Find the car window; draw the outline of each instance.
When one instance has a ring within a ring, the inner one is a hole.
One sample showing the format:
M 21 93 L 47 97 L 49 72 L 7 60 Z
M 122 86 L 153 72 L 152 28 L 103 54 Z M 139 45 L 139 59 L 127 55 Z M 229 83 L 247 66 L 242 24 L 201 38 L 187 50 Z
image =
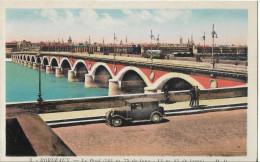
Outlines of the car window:
M 145 105 L 143 106 L 145 110 L 146 109 L 154 108 L 158 107 L 158 102 L 148 102 L 143 104 Z
M 131 103 L 131 108 L 132 110 L 135 109 L 139 110 L 143 108 L 143 103 L 133 103 L 132 105 Z

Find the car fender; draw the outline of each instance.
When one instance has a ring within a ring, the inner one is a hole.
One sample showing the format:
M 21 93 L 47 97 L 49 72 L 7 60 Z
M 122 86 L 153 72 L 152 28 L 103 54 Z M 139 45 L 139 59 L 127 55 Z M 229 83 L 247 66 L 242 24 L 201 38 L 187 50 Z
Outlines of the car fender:
M 127 119 L 119 115 L 114 115 L 110 118 L 112 119 L 117 117 L 123 119 L 125 122 L 126 120 Z
M 155 114 L 159 114 L 162 118 L 163 117 L 162 113 L 159 112 L 159 111 L 155 111 L 151 114 L 150 119 L 151 121 L 151 117 Z

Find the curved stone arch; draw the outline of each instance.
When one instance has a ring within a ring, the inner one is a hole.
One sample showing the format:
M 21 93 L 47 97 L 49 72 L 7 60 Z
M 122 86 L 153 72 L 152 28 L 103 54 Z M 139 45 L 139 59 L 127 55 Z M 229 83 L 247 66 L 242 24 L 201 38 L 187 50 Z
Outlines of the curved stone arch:
M 31 62 L 31 58 L 30 55 L 27 55 L 26 57 L 26 61 Z M 30 61 L 28 59 L 29 57 Z
M 128 66 L 120 70 L 114 79 L 114 80 L 121 81 L 122 81 L 123 77 L 127 72 L 131 70 L 136 72 L 143 80 L 148 87 L 152 85 L 152 84 L 145 74 L 138 68 L 136 67 L 130 66 Z
M 49 65 L 51 65 L 51 63 L 53 60 L 54 59 L 55 59 L 58 65 L 58 67 L 60 67 L 59 63 L 56 57 L 55 58 L 54 56 L 50 58 Z
M 112 78 L 112 79 L 116 77 L 115 76 L 107 64 L 102 62 L 99 62 L 95 63 L 91 69 L 91 70 L 89 74 L 94 75 L 95 75 L 96 71 L 98 68 L 98 67 L 103 66 L 106 68 L 106 69 L 110 74 Z
M 43 56 L 41 60 L 41 64 L 44 64 L 44 59 L 46 58 L 48 62 L 48 65 L 50 65 L 50 63 L 49 59 L 45 56 Z
M 22 56 L 22 60 L 25 61 L 27 61 L 27 58 L 25 54 L 23 55 Z M 25 57 L 25 60 L 24 59 Z
M 84 60 L 78 59 L 80 60 L 77 60 L 74 64 L 72 68 L 72 71 L 75 71 L 75 69 L 78 63 L 80 63 L 80 62 L 84 64 L 87 70 L 88 70 Z
M 32 63 L 32 59 L 33 57 L 36 63 L 36 59 L 37 57 L 33 55 L 31 55 L 30 59 Z
M 162 89 L 162 88 L 166 82 L 170 80 L 171 79 L 175 78 L 179 78 L 184 80 L 191 84 L 193 86 L 198 86 L 199 89 L 205 89 L 204 86 L 195 79 L 190 76 L 186 74 L 177 73 L 173 72 L 169 73 L 168 73 L 162 76 L 158 79 L 157 80 L 150 88 L 155 89 Z
M 68 61 L 71 68 L 72 70 L 72 66 L 71 63 L 68 58 L 65 57 L 64 59 L 63 57 L 61 61 L 60 59 L 59 68 L 61 68 L 61 66 L 64 60 L 67 60 Z
M 40 64 L 43 64 L 43 57 L 39 57 L 40 59 Z M 37 63 L 38 57 L 35 56 L 35 63 Z

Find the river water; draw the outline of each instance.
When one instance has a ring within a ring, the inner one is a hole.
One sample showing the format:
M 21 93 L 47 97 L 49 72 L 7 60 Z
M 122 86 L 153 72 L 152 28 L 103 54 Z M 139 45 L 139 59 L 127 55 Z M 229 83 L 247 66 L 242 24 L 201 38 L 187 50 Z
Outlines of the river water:
M 36 101 L 38 97 L 39 83 L 39 75 L 38 71 L 9 61 L 6 64 L 6 102 L 15 102 L 32 101 Z M 68 82 L 68 78 L 59 78 L 55 77 L 55 74 L 46 74 L 46 72 L 41 72 L 42 82 L 42 98 L 45 100 L 61 99 L 74 98 L 88 97 L 101 96 L 108 96 L 108 88 L 85 88 L 84 82 Z

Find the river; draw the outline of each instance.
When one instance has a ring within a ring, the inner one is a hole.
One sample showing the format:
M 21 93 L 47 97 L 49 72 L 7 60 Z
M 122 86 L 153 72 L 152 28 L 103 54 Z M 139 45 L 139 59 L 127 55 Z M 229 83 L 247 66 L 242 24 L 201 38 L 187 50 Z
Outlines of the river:
M 38 71 L 9 61 L 6 64 L 6 102 L 17 102 L 32 101 L 36 101 L 38 97 L 39 83 L 39 75 Z M 43 100 L 63 99 L 72 98 L 90 97 L 99 96 L 108 96 L 108 88 L 85 88 L 84 82 L 68 82 L 68 78 L 59 78 L 55 77 L 55 74 L 46 74 L 46 72 L 41 72 L 42 82 L 42 96 Z

